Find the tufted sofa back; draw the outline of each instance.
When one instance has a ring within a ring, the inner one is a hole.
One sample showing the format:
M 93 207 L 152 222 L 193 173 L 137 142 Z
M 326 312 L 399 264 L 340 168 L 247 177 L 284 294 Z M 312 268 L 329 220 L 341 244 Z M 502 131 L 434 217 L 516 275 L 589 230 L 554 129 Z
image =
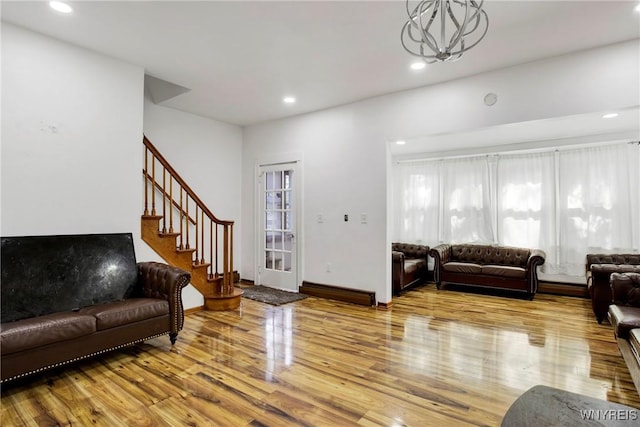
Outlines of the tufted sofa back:
M 589 266 L 596 264 L 603 264 L 626 265 L 640 265 L 640 254 L 587 254 L 587 270 L 589 270 Z
M 403 252 L 406 258 L 419 258 L 426 259 L 429 251 L 429 247 L 427 246 L 414 244 L 402 243 L 392 243 L 392 251 Z
M 459 245 L 451 245 L 451 257 L 450 261 L 459 262 L 466 262 L 484 265 L 499 265 L 526 268 L 528 259 L 531 253 L 530 249 L 499 246 L 461 244 Z

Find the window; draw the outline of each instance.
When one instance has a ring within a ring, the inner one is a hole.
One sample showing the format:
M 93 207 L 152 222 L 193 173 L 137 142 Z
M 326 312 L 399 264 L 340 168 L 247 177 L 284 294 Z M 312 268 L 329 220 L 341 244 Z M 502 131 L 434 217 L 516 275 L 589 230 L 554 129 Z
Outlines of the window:
M 427 244 L 470 242 L 490 243 L 543 249 L 548 255 L 543 272 L 554 274 L 583 275 L 585 254 L 597 252 L 638 252 L 640 245 L 640 147 L 636 144 L 614 144 L 595 147 L 547 152 L 400 163 L 395 167 L 394 216 L 394 240 Z

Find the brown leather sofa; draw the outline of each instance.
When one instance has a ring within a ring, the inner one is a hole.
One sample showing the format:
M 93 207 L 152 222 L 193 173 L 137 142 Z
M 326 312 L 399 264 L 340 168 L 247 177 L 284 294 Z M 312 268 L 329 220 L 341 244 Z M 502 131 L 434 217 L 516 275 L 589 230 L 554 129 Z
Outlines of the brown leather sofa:
M 397 295 L 403 290 L 410 286 L 426 281 L 428 270 L 428 259 L 429 247 L 422 245 L 403 243 L 392 243 L 392 277 L 393 293 Z
M 610 277 L 612 273 L 616 273 L 633 272 L 640 273 L 640 254 L 587 254 L 586 259 L 586 277 L 588 290 L 591 297 L 592 308 L 599 324 L 607 315 L 609 306 L 612 302 L 612 296 L 610 284 Z
M 430 249 L 430 255 L 435 259 L 434 272 L 434 279 L 439 289 L 448 284 L 478 287 L 518 292 L 524 294 L 532 300 L 538 288 L 537 267 L 545 262 L 546 255 L 543 250 L 490 245 L 460 244 L 443 244 Z
M 50 243 L 57 239 L 11 239 L 2 241 L 2 322 L 0 326 L 0 382 L 4 382 L 167 334 L 173 344 L 183 326 L 184 316 L 181 295 L 182 288 L 190 282 L 190 273 L 175 267 L 155 262 L 136 262 L 130 235 L 107 236 L 109 244 L 117 240 L 115 247 L 102 249 L 100 245 L 105 239 L 84 236 L 80 245 L 77 238 L 66 236 L 59 237 L 64 243 L 60 249 Z M 80 256 L 71 263 L 65 253 L 83 254 L 84 248 L 85 258 Z M 32 261 L 42 261 L 45 268 L 29 267 Z M 38 286 L 25 286 L 25 277 L 30 277 Z M 25 255 L 32 254 L 32 260 L 24 260 L 19 256 L 23 248 Z M 32 250 L 39 244 L 47 243 L 39 253 Z M 41 281 L 49 275 L 49 284 Z M 56 301 L 56 294 L 63 297 Z
M 621 353 L 626 363 L 637 390 L 640 392 L 640 273 L 612 273 L 610 277 L 610 283 L 613 301 L 608 310 L 608 318 L 613 328 L 615 337 Z

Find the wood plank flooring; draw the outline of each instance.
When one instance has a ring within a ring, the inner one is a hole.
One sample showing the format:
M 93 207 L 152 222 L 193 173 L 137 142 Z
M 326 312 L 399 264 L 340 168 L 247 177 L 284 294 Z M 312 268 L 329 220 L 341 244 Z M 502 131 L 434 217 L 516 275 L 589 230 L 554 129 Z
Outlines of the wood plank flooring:
M 276 307 L 243 298 L 240 310 L 229 312 L 200 312 L 189 315 L 173 349 L 165 336 L 137 346 L 2 386 L 1 425 L 6 426 L 60 426 L 83 425 L 108 426 L 450 426 L 478 425 L 497 426 L 513 401 L 529 387 L 542 384 L 640 408 L 640 401 L 608 324 L 598 325 L 591 312 L 589 299 L 540 294 L 532 301 L 437 289 L 430 284 L 396 297 L 391 311 L 309 297 L 305 300 Z

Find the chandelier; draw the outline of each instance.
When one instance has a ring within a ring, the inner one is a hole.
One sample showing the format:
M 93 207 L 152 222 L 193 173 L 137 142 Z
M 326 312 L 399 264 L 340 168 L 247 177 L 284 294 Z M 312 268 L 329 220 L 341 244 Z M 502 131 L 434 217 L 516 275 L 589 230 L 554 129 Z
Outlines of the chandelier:
M 483 39 L 487 32 L 488 26 L 488 16 L 482 9 L 484 0 L 477 1 L 473 0 L 421 0 L 414 9 L 410 9 L 409 0 L 406 0 L 406 8 L 409 19 L 402 28 L 401 41 L 404 48 L 411 54 L 419 57 L 428 63 L 454 61 L 460 58 L 463 53 L 475 46 Z

